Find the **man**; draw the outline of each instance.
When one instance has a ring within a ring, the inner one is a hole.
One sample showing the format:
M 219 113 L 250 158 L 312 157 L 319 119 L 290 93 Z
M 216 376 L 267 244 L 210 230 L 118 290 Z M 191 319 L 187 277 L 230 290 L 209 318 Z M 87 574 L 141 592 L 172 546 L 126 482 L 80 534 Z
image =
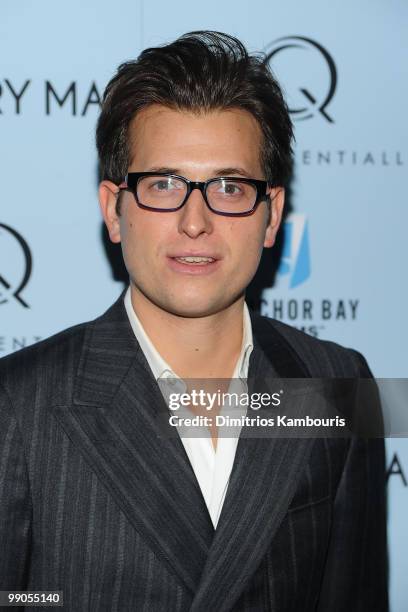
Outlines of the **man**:
M 136 61 L 123 64 L 107 87 L 96 135 L 102 175 L 99 193 L 101 208 L 111 241 L 121 244 L 130 282 L 128 290 L 104 315 L 92 322 L 80 325 L 2 360 L 1 367 L 0 589 L 63 590 L 65 610 L 226 611 L 269 610 L 386 611 L 387 599 L 383 441 L 358 438 L 221 437 L 213 426 L 210 436 L 184 438 L 164 436 L 160 417 L 168 410 L 158 382 L 197 379 L 235 379 L 245 383 L 254 379 L 356 377 L 370 376 L 365 361 L 358 353 L 312 338 L 283 324 L 249 313 L 244 301 L 246 287 L 254 276 L 264 247 L 273 246 L 282 216 L 285 186 L 290 172 L 292 126 L 278 85 L 259 57 L 250 57 L 240 42 L 222 33 L 189 33 L 168 46 L 145 50 Z

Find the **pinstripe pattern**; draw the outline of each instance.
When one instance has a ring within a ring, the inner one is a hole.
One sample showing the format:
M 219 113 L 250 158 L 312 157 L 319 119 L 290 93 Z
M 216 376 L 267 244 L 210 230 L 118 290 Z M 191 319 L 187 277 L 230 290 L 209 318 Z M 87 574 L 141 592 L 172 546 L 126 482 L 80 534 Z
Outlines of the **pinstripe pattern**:
M 387 611 L 387 595 L 383 443 L 377 441 L 330 439 L 249 439 L 243 430 L 218 528 L 214 530 L 192 469 L 180 440 L 163 438 L 158 417 L 164 402 L 127 320 L 121 299 L 107 313 L 92 323 L 78 326 L 0 361 L 0 589 L 63 589 L 66 610 L 168 612 L 277 611 Z M 255 347 L 250 359 L 249 386 L 259 377 L 349 377 L 370 375 L 362 356 L 333 344 L 319 341 L 279 323 L 253 316 Z

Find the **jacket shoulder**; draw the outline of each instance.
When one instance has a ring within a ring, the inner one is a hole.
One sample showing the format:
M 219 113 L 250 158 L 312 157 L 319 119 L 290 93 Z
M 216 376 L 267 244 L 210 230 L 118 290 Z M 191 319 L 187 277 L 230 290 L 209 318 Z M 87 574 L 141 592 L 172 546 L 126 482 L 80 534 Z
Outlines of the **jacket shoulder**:
M 47 377 L 52 384 L 47 386 L 56 392 L 62 379 L 72 378 L 71 373 L 75 370 L 78 363 L 84 341 L 84 337 L 87 330 L 93 323 L 89 322 L 73 326 L 37 343 L 6 356 L 0 359 L 0 383 L 12 397 L 24 389 L 25 397 L 29 397 L 30 390 L 34 391 L 38 386 L 39 382 Z
M 269 327 L 283 339 L 304 363 L 312 376 L 317 377 L 370 377 L 371 373 L 364 357 L 357 351 L 331 341 L 319 339 L 278 320 L 258 315 L 254 317 L 265 329 Z

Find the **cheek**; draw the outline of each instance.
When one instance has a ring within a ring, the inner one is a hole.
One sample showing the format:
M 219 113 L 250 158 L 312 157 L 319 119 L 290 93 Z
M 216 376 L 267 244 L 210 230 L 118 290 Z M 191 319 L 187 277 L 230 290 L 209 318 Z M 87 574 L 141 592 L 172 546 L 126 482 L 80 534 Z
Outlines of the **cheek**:
M 142 264 L 143 268 L 143 258 L 145 250 L 144 238 L 145 234 L 142 230 L 141 224 L 139 223 L 134 214 L 129 214 L 127 211 L 127 214 L 122 214 L 120 222 L 121 242 L 124 261 L 129 272 L 135 273 L 138 267 L 138 264 Z
M 163 223 L 157 223 L 157 218 L 146 216 L 153 214 L 148 212 L 143 214 L 144 211 L 136 211 L 121 218 L 121 229 L 122 247 L 125 258 L 130 265 L 134 266 L 140 263 L 146 263 L 156 258 L 161 248 L 166 244 L 168 233 Z
M 262 218 L 253 218 L 249 219 L 243 219 L 244 223 L 240 224 L 234 223 L 230 228 L 231 244 L 236 256 L 245 268 L 250 268 L 254 265 L 257 265 L 262 252 L 265 235 L 265 225 Z M 251 221 L 246 224 L 245 221 Z

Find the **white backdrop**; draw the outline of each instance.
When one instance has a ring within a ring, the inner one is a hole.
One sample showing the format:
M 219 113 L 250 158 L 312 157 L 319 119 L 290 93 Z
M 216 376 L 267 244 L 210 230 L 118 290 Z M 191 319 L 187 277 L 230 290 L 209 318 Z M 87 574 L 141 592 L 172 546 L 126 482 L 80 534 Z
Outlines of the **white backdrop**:
M 94 129 L 98 111 L 98 97 L 120 62 L 135 58 L 144 47 L 168 42 L 188 30 L 215 29 L 239 36 L 251 51 L 264 50 L 271 54 L 271 62 L 284 87 L 296 124 L 296 167 L 291 193 L 292 215 L 286 220 L 283 259 L 274 283 L 266 275 L 261 307 L 262 313 L 282 319 L 319 337 L 331 339 L 364 352 L 376 377 L 408 377 L 406 321 L 408 294 L 406 277 L 408 212 L 406 192 L 408 155 L 406 114 L 408 106 L 407 49 L 408 5 L 405 0 L 353 0 L 271 2 L 259 0 L 208 1 L 203 6 L 185 1 L 100 0 L 59 2 L 48 0 L 1 0 L 0 9 L 0 125 L 1 194 L 0 217 L 0 357 L 70 325 L 92 318 L 107 308 L 123 288 L 114 278 L 101 241 L 101 224 L 97 202 L 97 180 Z M 408 517 L 408 442 L 404 439 L 388 441 L 389 491 L 389 521 L 392 612 L 408 610 L 407 571 Z

